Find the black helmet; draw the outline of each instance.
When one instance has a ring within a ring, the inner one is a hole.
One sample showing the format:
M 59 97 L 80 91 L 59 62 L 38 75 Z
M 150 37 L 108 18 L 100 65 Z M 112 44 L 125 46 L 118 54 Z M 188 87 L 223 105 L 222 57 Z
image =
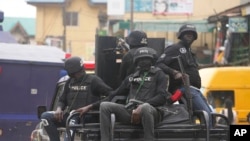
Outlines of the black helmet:
M 177 35 L 178 39 L 181 39 L 181 35 L 182 37 L 184 33 L 188 31 L 191 32 L 193 32 L 194 36 L 194 40 L 198 39 L 197 38 L 197 34 L 196 27 L 194 25 L 190 24 L 185 24 L 181 26 Z
M 136 47 L 143 47 L 147 46 L 147 34 L 145 32 L 136 30 L 134 31 L 132 31 L 126 38 L 125 40 L 127 44 L 128 43 L 131 48 Z
M 67 59 L 66 58 L 65 65 L 65 70 L 69 73 L 67 74 L 72 74 L 80 71 L 83 70 L 83 60 L 79 57 L 71 57 Z
M 140 47 L 142 48 L 138 48 L 135 52 L 134 57 L 134 63 L 136 64 L 138 60 L 138 59 L 143 58 L 150 58 L 154 64 L 154 61 L 155 63 L 157 57 L 156 56 L 157 54 L 155 50 L 149 47 Z

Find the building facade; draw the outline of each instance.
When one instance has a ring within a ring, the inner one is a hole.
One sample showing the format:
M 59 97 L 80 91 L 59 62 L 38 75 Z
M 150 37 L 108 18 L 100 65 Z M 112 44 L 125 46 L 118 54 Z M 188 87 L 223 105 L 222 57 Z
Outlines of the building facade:
M 159 0 L 133 0 L 132 4 L 130 0 L 125 0 L 124 5 L 125 9 L 125 13 L 117 18 L 117 16 L 109 15 L 107 13 L 107 3 L 111 0 L 28 0 L 27 3 L 36 6 L 37 10 L 36 23 L 36 41 L 42 44 L 54 45 L 60 47 L 73 55 L 81 56 L 86 60 L 94 60 L 95 40 L 95 35 L 99 34 L 103 35 L 120 36 L 125 36 L 129 33 L 131 28 L 131 22 L 134 30 L 138 29 L 146 31 L 149 37 L 162 37 L 166 38 L 166 42 L 172 43 L 177 41 L 176 34 L 181 24 L 189 22 L 188 23 L 196 24 L 199 36 L 198 39 L 194 44 L 195 47 L 203 47 L 206 43 L 209 48 L 213 48 L 214 40 L 214 34 L 213 29 L 217 26 L 213 23 L 208 23 L 207 19 L 209 16 L 240 4 L 242 0 L 163 0 L 168 3 L 168 10 L 156 11 L 155 3 Z M 133 5 L 133 9 L 131 10 L 131 5 Z M 115 8 L 117 5 L 113 4 Z
M 99 12 L 107 10 L 105 4 L 98 3 L 96 4 L 91 3 L 87 0 L 29 0 L 28 3 L 36 6 L 37 10 L 36 21 L 37 19 L 36 26 L 36 36 L 35 38 L 38 44 L 45 44 L 53 46 L 57 46 L 60 47 L 67 52 L 71 53 L 72 55 L 76 55 L 81 57 L 85 60 L 94 60 L 94 56 L 95 38 L 96 31 L 99 27 L 99 23 L 98 18 Z
M 214 15 L 212 15 L 208 17 L 208 21 L 211 23 L 215 23 L 216 25 L 216 39 L 215 48 L 214 61 L 217 61 L 221 53 L 222 54 L 223 54 L 222 59 L 219 63 L 223 64 L 238 65 L 249 65 L 250 63 L 250 56 L 249 58 L 250 50 L 250 3 L 249 1 L 247 2 L 242 4 L 234 7 L 232 7 Z M 223 48 L 223 49 L 222 53 L 219 49 Z
M 2 27 L 3 31 L 7 33 L 7 32 L 13 37 L 16 42 L 16 43 L 23 44 L 36 44 L 35 37 L 35 33 L 36 21 L 34 18 L 30 18 L 14 17 L 4 17 L 4 19 L 2 23 Z

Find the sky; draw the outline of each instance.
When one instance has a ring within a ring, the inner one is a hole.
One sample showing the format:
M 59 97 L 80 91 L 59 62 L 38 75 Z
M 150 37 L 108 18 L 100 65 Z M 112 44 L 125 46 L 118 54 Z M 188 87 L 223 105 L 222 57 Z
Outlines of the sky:
M 22 17 L 35 18 L 36 16 L 36 7 L 31 5 L 27 4 L 26 0 L 0 0 L 0 10 L 4 12 L 4 16 L 7 17 Z

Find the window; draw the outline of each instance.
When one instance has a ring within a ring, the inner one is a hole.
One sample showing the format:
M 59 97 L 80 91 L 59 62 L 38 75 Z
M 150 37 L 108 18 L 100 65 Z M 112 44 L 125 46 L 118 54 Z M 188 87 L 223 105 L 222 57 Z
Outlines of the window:
M 78 24 L 78 13 L 76 12 L 66 12 L 65 19 L 66 26 L 77 26 Z
M 227 99 L 231 99 L 233 102 L 233 107 L 234 105 L 234 92 L 233 90 L 230 90 L 226 91 L 210 91 L 208 94 L 208 98 L 207 96 L 208 103 L 212 105 L 215 108 L 223 108 L 224 106 L 225 100 Z

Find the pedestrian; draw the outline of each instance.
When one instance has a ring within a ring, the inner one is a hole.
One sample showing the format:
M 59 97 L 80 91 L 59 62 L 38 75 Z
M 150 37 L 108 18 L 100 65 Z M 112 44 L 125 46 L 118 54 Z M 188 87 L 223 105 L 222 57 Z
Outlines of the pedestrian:
M 224 106 L 226 107 L 222 109 L 219 113 L 225 115 L 228 119 L 230 124 L 236 124 L 237 122 L 237 113 L 233 108 L 233 103 L 231 99 L 226 99 L 225 102 Z M 221 120 L 222 121 L 221 119 L 220 121 L 220 117 L 218 120 L 219 124 Z
M 51 141 L 60 141 L 59 133 L 57 129 L 59 127 L 65 127 L 67 118 L 69 115 L 69 113 L 83 106 L 81 115 L 85 113 L 92 109 L 98 109 L 100 102 L 100 96 L 108 96 L 112 90 L 109 86 L 104 83 L 99 77 L 91 74 L 86 74 L 84 66 L 83 61 L 80 57 L 69 57 L 65 62 L 65 68 L 70 78 L 66 82 L 63 92 L 59 99 L 57 107 L 55 111 L 50 111 L 44 112 L 41 116 L 41 120 L 45 123 L 44 127 Z M 85 117 L 86 122 L 93 122 L 98 121 L 99 117 Z M 78 116 L 71 122 L 79 122 L 80 120 Z
M 225 48 L 226 47 L 222 46 L 218 49 L 218 51 L 219 49 L 218 54 L 216 58 L 214 63 L 217 64 L 222 65 L 220 64 L 225 64 L 225 60 L 224 56 L 225 52 Z
M 175 99 L 180 99 L 180 98 L 185 90 L 184 88 L 184 84 L 182 80 L 183 77 L 181 71 L 178 61 L 177 57 L 181 57 L 180 58 L 182 62 L 185 73 L 189 75 L 190 83 L 190 92 L 192 95 L 192 103 L 193 109 L 194 111 L 199 110 L 203 110 L 207 112 L 210 116 L 211 117 L 210 113 L 212 112 L 208 104 L 206 99 L 203 95 L 200 90 L 201 86 L 201 80 L 198 69 L 198 64 L 194 54 L 191 50 L 191 46 L 193 42 L 197 39 L 198 35 L 197 34 L 196 28 L 194 25 L 190 24 L 185 24 L 180 27 L 177 37 L 180 41 L 165 48 L 164 52 L 159 58 L 157 61 L 156 66 L 157 66 L 163 70 L 164 72 L 170 76 L 169 92 L 175 94 L 176 94 L 176 91 L 180 91 L 179 92 L 177 96 L 180 97 Z M 210 121 L 210 125 L 212 125 L 211 120 Z
M 138 48 L 147 46 L 148 44 L 147 34 L 145 32 L 138 30 L 134 30 L 136 31 L 132 31 L 125 39 L 125 41 L 129 46 L 130 50 L 122 57 L 122 60 L 119 71 L 119 82 L 121 82 L 130 74 L 134 72 L 135 68 L 134 64 L 133 63 L 133 57 L 135 52 Z
M 166 104 L 167 98 L 171 96 L 167 91 L 168 78 L 160 68 L 154 67 L 154 55 L 157 52 L 151 48 L 147 47 L 143 47 L 136 50 L 133 62 L 137 68 L 132 74 L 125 78 L 121 85 L 115 90 L 115 95 L 127 95 L 127 103 L 126 105 L 110 102 L 102 102 L 100 108 L 100 121 L 101 137 L 101 141 L 110 141 L 110 131 L 109 131 L 111 123 L 111 113 L 115 114 L 118 121 L 127 124 L 142 125 L 144 132 L 144 141 L 154 141 L 154 126 L 159 122 L 161 117 L 159 112 L 156 107 Z

